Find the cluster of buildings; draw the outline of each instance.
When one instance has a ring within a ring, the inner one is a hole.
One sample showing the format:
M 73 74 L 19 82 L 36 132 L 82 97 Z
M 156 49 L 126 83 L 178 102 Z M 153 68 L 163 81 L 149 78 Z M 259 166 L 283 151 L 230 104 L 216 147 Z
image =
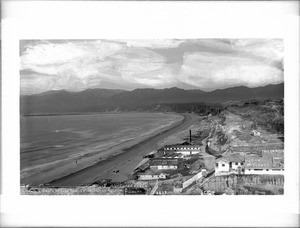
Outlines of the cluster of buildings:
M 200 153 L 200 146 L 191 144 L 188 142 L 182 143 L 184 144 L 170 146 L 166 146 L 161 150 L 156 153 L 150 153 L 151 156 L 147 155 L 147 160 L 142 164 L 137 167 L 135 175 L 138 180 L 160 180 L 167 179 L 176 174 L 176 170 L 183 168 L 184 164 L 184 160 L 188 159 L 192 156 Z
M 163 180 L 173 178 L 181 174 L 181 170 L 188 165 L 187 160 L 201 152 L 201 146 L 186 142 L 179 145 L 166 146 L 162 149 L 151 153 L 145 156 L 144 162 L 140 163 L 136 170 L 135 174 L 136 180 L 143 180 L 147 181 L 154 180 Z M 262 150 L 261 154 L 255 154 L 239 153 L 223 156 L 215 160 L 215 176 L 235 174 L 248 175 L 252 174 L 265 175 L 284 175 L 284 150 Z M 196 173 L 199 173 L 198 168 Z
M 284 175 L 284 154 L 283 150 L 263 150 L 261 155 L 243 155 L 245 156 L 238 155 L 224 156 L 216 160 L 215 165 L 215 174 L 216 176 L 232 174 L 243 174 L 247 175 L 247 174 L 280 175 Z

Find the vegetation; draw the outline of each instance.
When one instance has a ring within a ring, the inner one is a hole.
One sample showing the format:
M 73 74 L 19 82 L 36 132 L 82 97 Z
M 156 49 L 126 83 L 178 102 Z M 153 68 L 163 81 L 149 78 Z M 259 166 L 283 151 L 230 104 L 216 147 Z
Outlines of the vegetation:
M 208 114 L 216 115 L 220 114 L 224 109 L 222 105 L 216 104 L 197 103 L 190 103 L 178 104 L 174 103 L 176 104 L 169 104 L 161 105 L 162 107 L 166 107 L 172 110 L 172 111 L 181 113 L 186 112 L 195 113 L 203 115 L 210 115 Z
M 217 134 L 217 144 L 222 146 L 223 145 L 227 142 L 228 138 L 222 131 L 218 131 Z
M 252 129 L 256 129 L 257 125 L 271 132 L 283 134 L 284 132 L 284 103 L 282 99 L 280 100 L 272 100 L 254 101 L 246 102 L 241 105 L 230 105 L 225 108 L 235 114 L 239 115 L 244 119 L 253 121 Z

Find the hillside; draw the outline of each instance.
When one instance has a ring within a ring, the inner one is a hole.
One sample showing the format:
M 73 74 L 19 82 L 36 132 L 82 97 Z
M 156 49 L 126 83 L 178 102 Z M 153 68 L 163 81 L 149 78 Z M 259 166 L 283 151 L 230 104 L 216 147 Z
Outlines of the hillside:
M 147 111 L 174 111 L 174 108 L 178 110 L 178 105 L 181 104 L 179 110 L 182 110 L 183 104 L 202 105 L 203 103 L 210 104 L 215 104 L 229 102 L 249 100 L 255 100 L 271 98 L 283 98 L 284 94 L 284 83 L 276 85 L 270 85 L 263 87 L 252 88 L 244 87 L 236 87 L 206 92 L 199 90 L 186 90 L 175 87 L 164 89 L 136 89 L 132 91 L 101 89 L 91 89 L 80 92 L 69 92 L 64 90 L 58 91 L 52 91 L 40 94 L 23 96 L 20 97 L 20 104 L 21 114 L 46 114 L 55 113 L 60 114 L 76 112 L 99 112 L 120 110 L 129 111 L 136 111 L 140 110 Z M 187 111 L 194 109 L 187 107 Z

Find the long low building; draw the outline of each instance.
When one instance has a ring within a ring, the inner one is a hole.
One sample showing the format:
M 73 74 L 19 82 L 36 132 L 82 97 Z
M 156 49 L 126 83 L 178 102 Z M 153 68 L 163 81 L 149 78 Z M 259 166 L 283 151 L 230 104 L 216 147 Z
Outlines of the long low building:
M 247 156 L 245 162 L 245 174 L 262 174 L 283 175 L 284 173 L 284 166 L 283 159 L 275 158 L 269 158 L 253 156 Z
M 174 170 L 178 168 L 178 159 L 160 158 L 154 158 L 150 160 L 150 169 L 153 170 Z
M 174 145 L 172 146 L 168 146 L 164 147 L 164 151 L 167 152 L 171 151 L 175 153 L 180 153 L 186 156 L 192 155 L 200 153 L 201 148 L 200 145 Z
M 154 180 L 167 179 L 169 176 L 170 175 L 162 172 L 154 172 L 150 170 L 146 172 L 141 172 L 136 174 L 138 180 Z

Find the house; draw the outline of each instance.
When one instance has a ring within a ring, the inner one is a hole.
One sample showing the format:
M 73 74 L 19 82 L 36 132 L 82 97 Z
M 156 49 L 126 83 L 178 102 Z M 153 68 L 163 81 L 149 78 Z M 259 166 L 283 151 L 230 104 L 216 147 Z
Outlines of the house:
M 192 155 L 200 153 L 200 149 L 201 149 L 200 145 L 190 145 L 186 144 L 184 145 L 178 145 L 168 146 L 164 147 L 164 152 L 167 153 L 167 152 L 172 151 L 174 153 L 180 153 L 186 156 Z
M 140 171 L 145 171 L 148 167 L 149 169 L 149 160 L 151 159 L 147 158 L 144 158 L 134 169 L 135 172 Z
M 160 158 L 155 158 L 151 160 L 150 161 L 150 170 L 174 170 L 178 168 L 178 159 Z
M 234 156 L 233 155 L 229 156 L 224 156 L 216 160 L 215 165 L 215 176 L 222 175 L 227 175 L 233 173 L 238 173 L 248 175 L 246 174 L 279 175 L 284 175 L 284 154 L 283 150 L 262 150 L 262 154 L 259 156 L 255 154 L 247 155 L 246 157 L 238 155 Z
M 143 172 L 149 168 L 149 162 L 145 163 L 139 166 L 134 169 L 135 172 Z
M 262 150 L 262 152 L 261 156 L 254 155 L 250 156 L 247 156 L 245 162 L 245 174 L 251 174 L 282 175 L 284 174 L 284 150 L 280 149 L 277 149 L 273 150 Z
M 169 176 L 169 174 L 164 173 L 154 172 L 150 170 L 146 172 L 137 173 L 136 176 L 138 180 L 152 180 L 167 179 Z
M 260 132 L 256 130 L 252 130 L 251 133 L 251 135 L 256 136 L 260 136 Z
M 244 157 L 239 155 L 234 155 L 236 156 L 230 155 L 232 156 L 225 156 L 220 158 L 216 160 L 215 165 L 215 175 L 217 176 L 224 175 L 228 175 L 234 173 L 236 174 L 245 172 L 244 171 Z
M 284 173 L 284 162 L 283 157 L 279 157 L 259 156 L 254 155 L 250 156 L 247 156 L 245 160 L 245 174 L 254 174 L 273 175 L 283 175 Z

